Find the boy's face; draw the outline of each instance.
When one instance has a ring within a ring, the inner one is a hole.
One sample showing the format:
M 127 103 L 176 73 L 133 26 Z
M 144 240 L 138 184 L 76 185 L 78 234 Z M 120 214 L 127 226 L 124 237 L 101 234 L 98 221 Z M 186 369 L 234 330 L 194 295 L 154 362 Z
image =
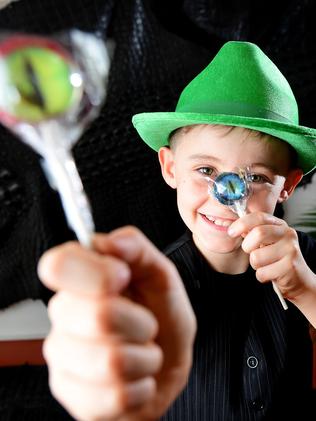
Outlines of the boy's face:
M 195 242 L 200 249 L 206 252 L 228 253 L 239 248 L 241 243 L 240 239 L 233 239 L 227 234 L 228 226 L 239 217 L 228 207 L 218 202 L 208 191 L 208 183 L 205 176 L 213 178 L 223 172 L 236 172 L 236 168 L 245 168 L 251 166 L 252 181 L 251 192 L 247 205 L 248 212 L 260 211 L 273 214 L 277 202 L 282 202 L 288 198 L 301 178 L 302 174 L 301 170 L 290 170 L 290 154 L 288 146 L 284 142 L 277 140 L 272 140 L 267 136 L 260 137 L 255 133 L 243 128 L 205 125 L 197 125 L 189 128 L 188 132 L 178 133 L 172 148 L 162 147 L 159 152 L 159 159 L 165 181 L 173 188 L 177 188 L 177 199 L 179 212 L 183 220 L 192 233 Z

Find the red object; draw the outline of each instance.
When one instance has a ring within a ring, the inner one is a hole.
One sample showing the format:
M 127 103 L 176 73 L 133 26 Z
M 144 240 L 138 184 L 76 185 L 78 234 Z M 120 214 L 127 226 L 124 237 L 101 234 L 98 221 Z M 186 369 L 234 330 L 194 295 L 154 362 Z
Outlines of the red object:
M 27 364 L 34 365 L 45 365 L 46 363 L 43 356 L 42 351 L 43 340 L 40 339 L 36 340 L 26 340 L 4 341 L 0 341 L 0 367 L 7 366 L 14 366 Z
M 70 54 L 60 44 L 54 40 L 44 37 L 22 34 L 9 36 L 3 40 L 0 44 L 0 55 L 5 56 L 18 49 L 28 47 L 37 47 L 51 50 L 55 52 L 61 56 L 68 61 L 72 61 Z

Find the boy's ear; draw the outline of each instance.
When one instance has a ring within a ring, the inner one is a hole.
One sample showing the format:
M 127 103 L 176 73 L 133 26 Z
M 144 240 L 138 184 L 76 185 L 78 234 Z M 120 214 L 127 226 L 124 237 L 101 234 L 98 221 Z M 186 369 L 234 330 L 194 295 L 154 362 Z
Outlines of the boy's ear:
M 290 170 L 286 178 L 283 189 L 282 190 L 279 197 L 278 202 L 281 203 L 285 201 L 290 197 L 301 180 L 303 176 L 303 174 L 302 170 L 297 168 L 298 169 L 294 169 Z
M 158 153 L 159 161 L 161 168 L 162 175 L 166 183 L 171 187 L 175 189 L 176 187 L 175 173 L 174 166 L 174 158 L 173 151 L 168 147 L 163 147 L 159 149 Z

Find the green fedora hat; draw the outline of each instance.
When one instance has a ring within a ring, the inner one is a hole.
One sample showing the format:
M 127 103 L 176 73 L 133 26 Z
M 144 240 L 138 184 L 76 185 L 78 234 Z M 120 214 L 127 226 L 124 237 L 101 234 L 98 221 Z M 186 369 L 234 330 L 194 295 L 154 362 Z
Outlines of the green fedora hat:
M 247 42 L 231 41 L 224 44 L 208 66 L 191 81 L 181 93 L 175 112 L 147 112 L 134 115 L 132 121 L 141 138 L 152 148 L 157 151 L 163 146 L 168 145 L 169 136 L 176 128 L 197 124 L 219 124 L 244 127 L 266 133 L 288 142 L 296 151 L 298 155 L 298 163 L 305 175 L 316 167 L 316 129 L 300 126 L 298 120 L 298 107 L 293 93 L 286 79 L 274 64 L 257 45 Z

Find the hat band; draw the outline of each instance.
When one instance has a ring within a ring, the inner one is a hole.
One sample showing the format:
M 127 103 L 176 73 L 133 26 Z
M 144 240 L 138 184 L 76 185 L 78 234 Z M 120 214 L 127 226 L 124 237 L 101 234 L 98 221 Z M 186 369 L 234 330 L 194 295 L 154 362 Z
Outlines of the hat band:
M 240 117 L 246 117 L 259 118 L 264 119 L 293 124 L 298 124 L 298 119 L 296 118 L 291 119 L 281 115 L 273 111 L 266 109 L 258 107 L 255 105 L 247 103 L 229 102 L 201 102 L 197 104 L 183 105 L 178 105 L 175 112 L 183 112 L 198 113 L 211 114 L 230 115 Z

